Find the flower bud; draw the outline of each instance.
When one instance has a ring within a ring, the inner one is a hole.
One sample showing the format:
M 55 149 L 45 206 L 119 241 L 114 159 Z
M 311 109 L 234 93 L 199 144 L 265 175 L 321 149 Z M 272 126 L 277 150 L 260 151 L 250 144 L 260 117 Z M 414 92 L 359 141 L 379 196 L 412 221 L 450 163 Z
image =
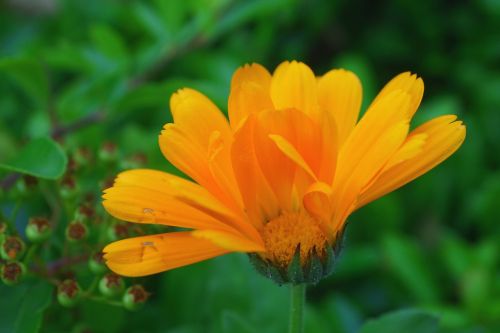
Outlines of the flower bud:
M 3 222 L 0 222 L 0 235 L 6 234 L 5 233 L 7 230 L 7 224 Z
M 58 288 L 57 297 L 58 301 L 62 306 L 67 307 L 71 307 L 77 304 L 81 297 L 81 289 L 78 283 L 73 279 L 67 279 L 59 284 Z
M 120 239 L 127 238 L 129 235 L 129 225 L 122 223 L 114 223 L 109 226 L 107 230 L 107 235 L 110 241 L 115 241 Z
M 79 242 L 86 239 L 88 236 L 88 230 L 87 226 L 83 223 L 78 221 L 73 221 L 68 224 L 68 225 L 66 229 L 66 238 L 71 242 Z
M 0 277 L 3 282 L 7 285 L 11 286 L 16 284 L 22 279 L 26 272 L 25 265 L 21 262 L 15 261 L 11 261 L 13 262 L 8 262 L 3 265 L 0 270 Z
M 90 271 L 95 274 L 100 274 L 104 273 L 107 269 L 108 268 L 104 265 L 103 252 L 99 251 L 101 252 L 96 252 L 94 255 L 90 256 L 88 264 Z
M 17 260 L 23 256 L 25 249 L 25 245 L 23 241 L 19 237 L 13 236 L 4 236 L 0 245 L 0 255 L 3 259 L 8 260 Z
M 128 288 L 123 295 L 122 302 L 125 308 L 131 311 L 135 311 L 141 308 L 145 303 L 150 295 L 144 288 L 142 285 L 137 284 Z
M 75 220 L 82 221 L 86 221 L 94 217 L 95 213 L 95 212 L 94 208 L 89 204 L 85 203 L 81 205 L 80 205 L 75 212 Z
M 74 176 L 70 174 L 66 174 L 62 179 L 60 183 L 60 192 L 62 197 L 66 199 L 74 198 L 77 194 L 78 192 L 78 188 L 75 177 Z
M 34 190 L 38 184 L 38 179 L 35 177 L 27 175 L 23 175 L 16 183 L 16 188 L 18 192 L 21 196 L 23 196 Z
M 91 150 L 87 147 L 79 147 L 79 148 L 75 150 L 72 156 L 74 160 L 76 165 L 76 169 L 87 166 L 91 161 L 92 159 L 92 154 Z
M 120 167 L 123 169 L 135 169 L 143 167 L 147 164 L 147 156 L 143 153 L 136 153 L 124 159 L 120 162 Z
M 100 280 L 99 285 L 99 289 L 102 294 L 107 297 L 113 297 L 118 295 L 123 292 L 125 286 L 123 280 L 120 276 L 113 273 L 108 273 Z
M 115 144 L 111 142 L 105 142 L 101 147 L 98 154 L 100 160 L 104 162 L 111 162 L 116 160 L 117 156 L 117 148 Z
M 25 230 L 26 236 L 30 241 L 35 243 L 42 242 L 46 240 L 51 237 L 52 231 L 52 227 L 47 219 L 42 217 L 35 217 L 30 219 Z

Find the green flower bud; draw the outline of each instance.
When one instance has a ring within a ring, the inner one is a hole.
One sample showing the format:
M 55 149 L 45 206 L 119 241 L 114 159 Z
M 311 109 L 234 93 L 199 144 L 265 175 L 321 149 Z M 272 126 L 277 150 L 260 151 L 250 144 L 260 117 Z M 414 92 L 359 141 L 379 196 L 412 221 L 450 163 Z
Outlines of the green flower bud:
M 114 241 L 125 238 L 129 237 L 129 225 L 124 223 L 115 223 L 110 225 L 107 229 L 107 234 L 108 238 L 110 241 Z
M 135 169 L 143 167 L 147 164 L 147 156 L 143 153 L 136 153 L 130 156 L 129 156 L 121 161 L 120 162 L 120 167 L 123 169 Z
M 89 258 L 89 262 L 88 263 L 90 271 L 95 274 L 101 274 L 105 272 L 106 272 L 107 268 L 104 264 L 103 253 L 101 252 L 97 252 Z
M 100 280 L 99 285 L 99 289 L 102 294 L 107 297 L 115 297 L 123 292 L 125 286 L 122 278 L 114 273 L 108 273 Z
M 95 215 L 95 211 L 93 207 L 89 204 L 83 204 L 79 206 L 75 212 L 75 220 L 82 221 L 86 221 L 93 218 Z
M 4 236 L 0 245 L 0 255 L 3 259 L 8 260 L 17 260 L 21 258 L 25 251 L 25 245 L 23 241 L 19 237 L 11 236 Z
M 20 282 L 20 281 L 24 276 L 26 272 L 25 265 L 21 262 L 15 261 L 11 261 L 13 262 L 8 262 L 3 265 L 0 270 L 0 277 L 3 282 L 7 285 L 11 286 L 16 284 Z
M 79 169 L 86 166 L 91 162 L 92 158 L 92 151 L 87 147 L 79 147 L 72 155 L 73 159 L 75 163 L 75 169 Z
M 7 230 L 7 224 L 3 222 L 0 222 L 0 235 L 6 234 L 5 233 Z
M 77 194 L 79 189 L 75 179 L 71 174 L 66 174 L 62 179 L 60 183 L 60 193 L 63 198 L 68 199 L 74 198 Z
M 101 147 L 98 154 L 100 160 L 104 162 L 112 162 L 116 160 L 117 158 L 117 149 L 115 144 L 111 142 L 105 142 Z
M 25 230 L 26 236 L 31 242 L 37 243 L 42 242 L 46 240 L 51 237 L 52 231 L 52 227 L 47 219 L 42 217 L 35 217 L 30 219 L 27 225 Z
M 142 285 L 137 284 L 130 287 L 126 290 L 123 296 L 122 301 L 125 308 L 131 311 L 136 311 L 143 307 L 150 295 L 144 288 Z
M 59 284 L 58 288 L 57 297 L 58 301 L 62 306 L 67 307 L 71 307 L 77 304 L 81 297 L 81 289 L 78 283 L 73 279 L 67 279 Z
M 68 224 L 68 225 L 66 229 L 66 238 L 71 242 L 79 242 L 86 239 L 88 236 L 88 228 L 84 223 L 77 221 L 73 221 Z

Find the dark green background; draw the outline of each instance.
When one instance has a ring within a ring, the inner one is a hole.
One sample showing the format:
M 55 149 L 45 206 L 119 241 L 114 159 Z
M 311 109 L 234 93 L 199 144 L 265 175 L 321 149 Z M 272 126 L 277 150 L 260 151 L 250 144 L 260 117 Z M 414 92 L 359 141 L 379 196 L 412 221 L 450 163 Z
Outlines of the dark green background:
M 171 119 L 168 108 L 169 95 L 183 86 L 195 87 L 210 97 L 225 111 L 231 73 L 245 62 L 258 62 L 271 69 L 284 60 L 304 60 L 318 75 L 338 66 L 355 71 L 362 80 L 365 107 L 387 80 L 408 69 L 424 77 L 426 96 L 412 124 L 419 124 L 441 114 L 457 114 L 467 125 L 467 139 L 459 151 L 442 165 L 402 189 L 371 204 L 351 216 L 343 249 L 335 274 L 308 290 L 306 332 L 356 333 L 366 319 L 397 309 L 415 308 L 431 312 L 440 318 L 440 332 L 469 333 L 500 332 L 500 59 L 500 0 L 456 1 L 360 1 L 225 0 L 141 1 L 97 1 L 13 0 L 0 3 L 0 163 L 14 158 L 22 146 L 34 138 L 50 135 L 57 126 L 71 123 L 97 111 L 105 119 L 68 135 L 60 142 L 68 153 L 83 145 L 96 149 L 105 141 L 114 141 L 123 156 L 141 151 L 147 155 L 149 167 L 173 171 L 158 149 L 157 137 L 163 125 Z M 287 322 L 288 288 L 275 286 L 252 270 L 245 255 L 235 254 L 140 280 L 153 294 L 145 309 L 135 313 L 89 301 L 70 311 L 52 301 L 34 306 L 44 310 L 41 332 L 83 332 L 85 326 L 92 332 L 284 332 Z M 0 288 L 1 332 L 11 332 L 6 323 L 14 316 L 7 299 L 22 298 L 28 287 Z M 23 201 L 17 224 L 21 230 L 30 214 L 43 214 L 47 208 L 36 194 Z M 99 194 L 98 180 L 119 170 L 100 167 L 98 174 L 82 176 L 81 187 Z M 12 190 L 3 193 L 1 207 L 5 215 L 11 211 L 16 200 Z

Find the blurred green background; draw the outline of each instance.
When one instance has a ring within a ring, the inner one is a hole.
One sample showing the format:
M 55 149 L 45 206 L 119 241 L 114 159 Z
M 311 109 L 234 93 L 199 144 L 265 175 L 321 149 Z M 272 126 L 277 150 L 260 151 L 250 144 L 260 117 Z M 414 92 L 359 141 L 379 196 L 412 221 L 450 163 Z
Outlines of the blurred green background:
M 122 161 L 145 155 L 148 167 L 173 171 L 160 152 L 156 139 L 163 125 L 171 120 L 168 104 L 170 94 L 185 85 L 201 90 L 225 111 L 230 79 L 234 69 L 247 62 L 258 62 L 271 69 L 284 60 L 298 59 L 307 63 L 319 74 L 337 66 L 355 71 L 363 83 L 364 107 L 389 78 L 408 69 L 423 77 L 426 87 L 424 101 L 412 124 L 416 125 L 442 114 L 458 114 L 467 126 L 467 139 L 458 152 L 439 167 L 400 190 L 373 203 L 351 216 L 343 249 L 335 274 L 308 290 L 306 332 L 356 333 L 365 320 L 396 310 L 411 308 L 427 311 L 439 318 L 439 333 L 500 333 L 500 0 L 455 1 L 269 0 L 100 1 L 8 0 L 0 3 L 0 163 L 15 159 L 21 148 L 37 137 L 53 135 L 70 157 L 81 146 L 97 153 L 105 141 L 115 143 Z M 73 309 L 62 308 L 54 299 L 53 291 L 35 287 L 40 279 L 33 278 L 16 287 L 0 286 L 0 332 L 7 332 L 87 332 L 163 332 L 174 333 L 215 332 L 286 332 L 289 293 L 286 287 L 278 287 L 254 272 L 245 255 L 234 254 L 147 278 L 128 281 L 142 283 L 153 294 L 144 309 L 134 312 L 88 300 Z M 15 224 L 22 231 L 29 216 L 52 214 L 46 196 L 59 183 L 46 180 L 40 182 L 41 191 L 23 196 Z M 99 197 L 101 182 L 131 164 L 100 164 L 96 158 L 86 171 L 75 176 L 80 188 Z M 3 189 L 0 206 L 4 215 L 10 215 L 19 199 L 19 186 L 4 186 L 10 171 L 0 171 Z M 85 265 L 71 267 L 85 288 L 90 278 Z M 43 260 L 57 260 L 57 250 L 44 249 Z M 71 218 L 62 214 L 58 235 Z M 88 247 L 75 248 L 72 253 L 88 253 Z M 33 322 L 28 330 L 18 323 Z

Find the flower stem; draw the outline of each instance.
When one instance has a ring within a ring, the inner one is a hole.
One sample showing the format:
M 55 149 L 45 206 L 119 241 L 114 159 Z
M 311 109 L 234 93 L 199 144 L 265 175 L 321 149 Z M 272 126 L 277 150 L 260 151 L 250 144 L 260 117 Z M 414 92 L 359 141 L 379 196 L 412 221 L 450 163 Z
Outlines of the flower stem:
M 291 284 L 290 290 L 291 292 L 290 314 L 289 327 L 289 333 L 303 333 L 303 315 L 305 302 L 305 298 L 306 284 L 296 284 L 298 285 Z

